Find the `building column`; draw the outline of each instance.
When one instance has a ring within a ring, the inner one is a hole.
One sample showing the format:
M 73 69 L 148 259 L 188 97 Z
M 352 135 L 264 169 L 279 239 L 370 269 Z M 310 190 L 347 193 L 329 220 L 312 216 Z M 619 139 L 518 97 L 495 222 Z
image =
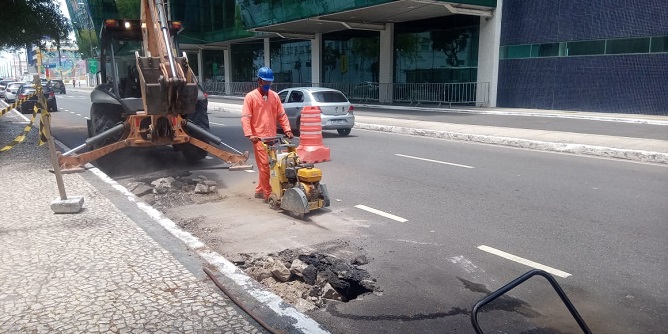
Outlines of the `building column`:
M 264 45 L 264 66 L 269 67 L 271 66 L 271 62 L 270 45 L 270 40 L 269 38 L 265 38 L 263 39 Z
M 379 78 L 379 103 L 391 103 L 393 100 L 393 93 L 392 84 L 394 81 L 394 23 L 387 23 L 384 30 L 380 31 Z
M 225 87 L 225 94 L 230 95 L 231 95 L 230 83 L 233 79 L 231 76 L 231 67 L 232 69 L 231 62 L 231 43 L 228 47 L 223 50 L 224 60 L 224 65 Z
M 477 82 L 479 83 L 476 100 L 479 101 L 485 101 L 485 95 L 487 95 L 487 107 L 496 107 L 498 80 L 501 30 L 502 8 L 503 0 L 497 0 L 497 4 L 493 17 L 480 17 L 480 29 Z M 485 86 L 479 84 L 484 82 L 489 83 L 488 90 L 479 88 L 485 88 Z M 483 103 L 478 103 L 479 107 Z
M 311 73 L 312 81 L 312 85 L 316 86 L 321 83 L 321 79 L 322 49 L 322 33 L 316 33 L 315 38 L 311 40 L 311 67 L 312 75 Z

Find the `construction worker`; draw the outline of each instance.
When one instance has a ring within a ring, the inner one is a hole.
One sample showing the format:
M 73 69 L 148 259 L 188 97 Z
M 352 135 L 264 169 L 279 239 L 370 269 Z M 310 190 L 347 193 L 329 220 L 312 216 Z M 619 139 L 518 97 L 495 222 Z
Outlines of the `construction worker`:
M 267 152 L 260 138 L 277 136 L 277 123 L 279 124 L 288 138 L 293 139 L 293 134 L 287 116 L 277 93 L 269 89 L 274 79 L 273 71 L 267 67 L 263 67 L 258 70 L 257 78 L 258 88 L 246 94 L 243 104 L 241 120 L 244 135 L 253 143 L 254 149 L 255 159 L 259 172 L 259 180 L 255 190 L 255 198 L 263 198 L 266 202 L 271 194 L 269 161 Z

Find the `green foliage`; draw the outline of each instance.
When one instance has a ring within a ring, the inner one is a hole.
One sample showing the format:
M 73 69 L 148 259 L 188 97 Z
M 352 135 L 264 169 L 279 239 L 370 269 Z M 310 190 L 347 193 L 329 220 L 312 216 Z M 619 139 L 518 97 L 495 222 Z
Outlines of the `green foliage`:
M 395 48 L 400 58 L 413 62 L 421 60 L 419 40 L 418 36 L 415 34 L 401 34 L 396 37 L 395 43 Z
M 10 48 L 19 48 L 24 47 L 29 44 L 37 45 L 44 49 L 45 46 L 44 41 L 49 39 L 55 41 L 57 45 L 64 41 L 71 30 L 71 26 L 65 16 L 61 13 L 57 1 L 47 0 L 9 0 L 3 2 L 0 12 L 0 21 L 3 27 L 0 37 L 0 49 Z
M 438 51 L 443 51 L 447 58 L 448 64 L 455 67 L 459 66 L 459 59 L 457 54 L 465 49 L 471 36 L 469 32 L 458 30 L 435 30 L 430 32 L 430 36 L 433 50 Z
M 141 7 L 139 1 L 135 0 L 115 0 L 116 6 L 118 13 L 118 18 L 126 18 L 139 19 L 141 14 Z

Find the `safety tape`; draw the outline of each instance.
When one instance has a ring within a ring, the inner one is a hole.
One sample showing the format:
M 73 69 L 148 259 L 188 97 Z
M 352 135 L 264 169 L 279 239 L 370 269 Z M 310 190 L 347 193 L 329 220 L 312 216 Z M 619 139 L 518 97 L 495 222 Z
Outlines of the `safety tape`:
M 27 97 L 20 99 L 16 101 L 12 104 L 1 110 L 0 115 L 1 117 L 11 110 L 17 107 L 21 104 L 26 101 L 30 98 L 36 94 L 35 92 Z
M 50 116 L 47 109 L 38 101 L 34 106 L 32 116 L 30 120 L 28 125 L 24 128 L 23 132 L 19 135 L 9 144 L 4 147 L 0 148 L 0 152 L 7 151 L 11 149 L 15 146 L 25 141 L 27 135 L 31 130 L 38 113 L 41 113 L 41 118 Z M 39 133 L 39 146 L 43 145 L 47 141 L 46 136 L 44 130 L 43 122 L 40 122 Z M 38 93 L 35 93 L 9 106 L 10 110 L 21 104 L 31 97 Z M 37 91 L 41 93 L 41 89 Z M 3 109 L 3 114 L 5 112 Z M 41 108 L 37 107 L 40 106 Z
M 14 139 L 11 143 L 0 149 L 0 152 L 8 151 L 18 144 L 23 142 L 26 138 L 27 135 L 30 131 L 31 130 L 35 120 L 36 116 L 38 110 L 37 105 L 35 105 L 31 119 L 29 123 L 24 129 L 22 133 Z

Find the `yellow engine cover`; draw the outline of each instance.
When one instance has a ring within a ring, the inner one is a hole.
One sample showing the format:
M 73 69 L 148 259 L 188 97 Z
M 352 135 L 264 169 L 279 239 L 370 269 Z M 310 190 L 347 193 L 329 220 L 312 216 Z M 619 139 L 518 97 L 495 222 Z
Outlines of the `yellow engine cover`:
M 297 172 L 297 176 L 300 181 L 305 182 L 316 182 L 320 181 L 322 177 L 322 173 L 320 169 L 316 168 L 300 168 Z

